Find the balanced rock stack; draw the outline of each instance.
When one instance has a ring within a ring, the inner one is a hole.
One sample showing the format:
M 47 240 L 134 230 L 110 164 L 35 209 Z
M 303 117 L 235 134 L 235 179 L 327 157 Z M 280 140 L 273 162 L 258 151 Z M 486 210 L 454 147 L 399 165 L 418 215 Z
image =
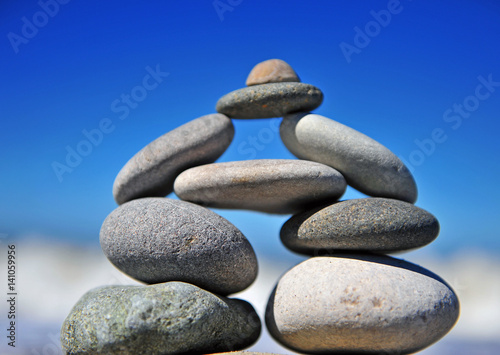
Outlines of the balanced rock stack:
M 104 254 L 120 271 L 149 286 L 107 286 L 90 291 L 81 298 L 63 324 L 61 332 L 62 347 L 66 354 L 170 354 L 223 352 L 246 348 L 256 341 L 261 332 L 261 321 L 252 306 L 245 301 L 223 297 L 246 289 L 256 278 L 258 266 L 254 250 L 244 235 L 230 222 L 205 207 L 183 201 L 160 197 L 172 192 L 174 179 L 182 171 L 194 165 L 213 162 L 223 153 L 233 138 L 234 131 L 231 119 L 219 113 L 196 119 L 155 140 L 134 156 L 123 168 L 115 180 L 114 191 L 115 200 L 121 205 L 106 218 L 101 228 L 100 241 Z
M 418 351 L 441 339 L 456 323 L 459 313 L 459 302 L 453 290 L 437 275 L 416 265 L 383 254 L 422 247 L 436 239 L 440 225 L 433 215 L 415 206 L 417 188 L 411 173 L 392 152 L 364 134 L 323 116 L 309 113 L 321 104 L 324 95 L 318 88 L 301 82 L 294 70 L 284 61 L 273 59 L 258 64 L 250 73 L 246 87 L 222 96 L 215 107 L 219 113 L 198 118 L 158 138 L 139 151 L 120 171 L 113 186 L 115 201 L 121 205 L 107 217 L 101 228 L 100 241 L 105 255 L 118 269 L 148 286 L 107 286 L 90 291 L 80 299 L 64 322 L 61 333 L 63 349 L 67 354 L 157 354 L 210 353 L 241 350 L 255 342 L 261 332 L 261 323 L 250 303 L 225 296 L 244 290 L 256 279 L 258 265 L 255 254 L 248 240 L 234 225 L 206 207 L 255 210 L 261 212 L 293 215 L 283 226 L 280 233 L 283 244 L 292 251 L 312 256 L 283 275 L 272 292 L 266 309 L 265 320 L 270 334 L 281 344 L 299 353 L 361 353 L 408 354 Z M 214 163 L 228 147 L 234 136 L 233 119 L 282 117 L 280 135 L 285 145 L 299 160 L 272 159 Z M 338 202 L 348 185 L 372 197 Z M 181 200 L 164 198 L 173 191 Z

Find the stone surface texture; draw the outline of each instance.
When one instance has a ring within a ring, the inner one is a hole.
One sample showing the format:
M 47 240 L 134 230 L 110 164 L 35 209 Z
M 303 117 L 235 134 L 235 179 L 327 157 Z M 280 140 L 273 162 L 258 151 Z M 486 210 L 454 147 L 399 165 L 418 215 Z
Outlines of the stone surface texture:
M 257 64 L 251 71 L 246 81 L 246 85 L 249 86 L 277 82 L 300 82 L 299 77 L 290 65 L 284 61 L 279 59 L 271 59 Z
M 245 301 L 220 297 L 190 284 L 178 282 L 172 282 L 148 286 L 111 286 L 101 287 L 90 291 L 81 298 L 63 323 L 61 331 L 61 343 L 65 354 L 102 354 L 145 355 L 195 353 L 201 354 L 211 352 L 238 350 L 248 347 L 257 340 L 261 329 L 260 321 L 252 306 Z
M 181 281 L 191 283 L 215 293 L 225 295 L 241 291 L 249 286 L 256 278 L 258 266 L 253 248 L 245 237 L 235 226 L 219 215 L 203 207 L 187 202 L 165 198 L 144 198 L 127 202 L 113 211 L 106 219 L 101 227 L 100 238 L 101 247 L 105 255 L 118 269 L 137 280 L 147 283 L 160 283 L 170 281 Z
M 233 118 L 249 119 L 256 118 L 267 118 L 280 117 L 288 113 L 313 110 L 319 106 L 323 100 L 323 93 L 315 86 L 303 83 L 292 82 L 284 83 L 270 83 L 251 86 L 233 91 L 225 95 L 219 99 L 216 105 L 216 110 L 221 113 Z
M 439 233 L 439 222 L 432 214 L 407 202 L 392 199 L 380 198 L 365 198 L 342 201 L 323 208 L 301 213 L 290 218 L 283 226 L 280 234 L 283 244 L 293 251 L 311 255 L 329 254 L 337 251 L 350 250 L 381 252 L 391 252 L 419 248 L 432 242 Z
M 222 114 L 210 114 L 191 121 L 163 135 L 147 145 L 128 161 L 116 177 L 113 187 L 113 194 L 117 203 L 121 204 L 130 200 L 145 197 L 165 196 L 173 191 L 173 182 L 178 174 L 191 167 L 213 162 L 220 157 L 230 144 L 234 135 L 234 128 L 230 119 Z
M 427 270 L 410 263 L 385 256 L 353 255 L 331 257 L 319 257 L 308 259 L 290 270 L 281 278 L 271 296 L 266 313 L 266 324 L 272 336 L 284 345 L 300 353 L 408 354 L 416 352 L 439 340 L 453 327 L 459 317 L 459 302 L 453 290 L 441 279 Z
M 349 185 L 370 196 L 392 198 L 414 203 L 417 198 L 417 189 L 416 184 L 411 173 L 401 160 L 388 149 L 369 137 L 353 129 L 331 119 L 315 114 L 300 113 L 285 116 L 280 127 L 280 135 L 287 148 L 300 159 L 307 159 L 315 161 L 331 166 L 341 172 Z
M 341 174 L 334 169 L 322 164 L 301 160 L 265 159 L 208 164 L 189 169 L 179 175 L 175 182 L 174 187 L 175 192 L 181 199 L 216 208 L 247 209 L 270 213 L 284 214 L 297 212 L 325 201 L 335 201 L 345 192 L 346 184 Z

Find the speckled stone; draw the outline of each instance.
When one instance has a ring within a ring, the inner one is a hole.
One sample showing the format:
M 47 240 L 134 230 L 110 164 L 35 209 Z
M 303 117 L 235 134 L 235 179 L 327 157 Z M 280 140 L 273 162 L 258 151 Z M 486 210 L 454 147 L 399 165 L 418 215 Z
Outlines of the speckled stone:
M 310 258 L 288 271 L 279 281 L 270 298 L 266 313 L 266 324 L 272 336 L 278 341 L 289 348 L 301 353 L 398 354 L 408 354 L 416 352 L 439 340 L 453 327 L 459 317 L 459 302 L 453 290 L 440 278 L 426 269 L 404 261 L 384 256 L 345 255 L 345 256 Z
M 232 118 L 250 119 L 255 118 L 265 118 L 280 117 L 288 113 L 313 110 L 321 104 L 323 99 L 323 93 L 315 86 L 303 83 L 291 82 L 286 83 L 271 83 L 255 85 L 230 92 L 219 99 L 216 106 L 217 111 Z
M 149 286 L 106 286 L 89 291 L 76 304 L 62 325 L 61 334 L 61 343 L 65 354 L 93 354 L 150 355 L 161 354 L 202 353 L 245 349 L 256 341 L 261 331 L 261 323 L 252 306 L 245 301 L 220 297 L 190 284 L 178 282 L 171 282 Z
M 279 82 L 300 82 L 299 77 L 290 65 L 284 61 L 279 59 L 270 59 L 257 64 L 252 70 L 249 75 L 246 81 L 246 85 L 249 86 L 268 83 Z
M 392 252 L 418 248 L 428 244 L 436 238 L 439 232 L 439 224 L 437 219 L 430 213 L 407 202 L 392 199 L 378 198 L 364 198 L 339 202 L 324 208 L 301 213 L 290 218 L 283 226 L 281 230 L 281 239 L 285 246 L 296 252 L 311 255 L 318 255 L 345 250 L 351 250 L 379 252 Z
M 245 237 L 234 225 L 215 213 L 203 207 L 187 202 L 165 198 L 144 198 L 125 203 L 113 211 L 106 219 L 101 227 L 100 238 L 101 247 L 105 255 L 118 269 L 137 280 L 147 283 L 158 283 L 170 281 L 179 281 L 188 282 L 213 292 L 224 295 L 241 291 L 249 286 L 256 278 L 258 266 L 253 248 Z
M 414 203 L 417 198 L 417 189 L 413 176 L 401 160 L 388 149 L 379 143 L 365 135 L 353 129 L 326 117 L 314 114 L 301 113 L 285 116 L 281 124 L 280 131 L 281 138 L 288 149 L 299 158 L 313 160 L 331 166 L 341 172 L 349 185 L 370 196 L 392 198 Z
M 334 169 L 322 164 L 308 161 L 276 159 L 267 159 L 263 160 L 251 160 L 209 164 L 189 169 L 179 175 L 174 184 L 174 191 L 181 199 L 216 208 L 245 209 L 271 213 L 285 214 L 297 212 L 326 201 L 335 201 L 345 192 L 346 184 L 341 174 Z
M 220 157 L 230 144 L 234 135 L 234 128 L 230 119 L 222 114 L 210 114 L 191 121 L 167 133 L 150 143 L 129 160 L 116 177 L 113 187 L 113 194 L 117 203 L 121 204 L 130 200 L 145 197 L 165 196 L 173 191 L 173 183 L 177 175 L 187 168 L 213 162 Z

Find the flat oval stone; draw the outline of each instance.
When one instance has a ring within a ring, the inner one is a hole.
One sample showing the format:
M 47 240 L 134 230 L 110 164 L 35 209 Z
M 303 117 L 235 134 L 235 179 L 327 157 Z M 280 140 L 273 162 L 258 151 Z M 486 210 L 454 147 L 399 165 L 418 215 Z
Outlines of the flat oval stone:
M 300 159 L 307 159 L 315 161 L 331 166 L 341 172 L 349 185 L 370 196 L 392 198 L 414 203 L 417 198 L 417 188 L 412 175 L 400 159 L 384 146 L 367 136 L 353 129 L 326 117 L 314 114 L 301 113 L 285 116 L 280 127 L 280 135 L 287 148 Z
M 216 208 L 244 209 L 281 214 L 293 213 L 324 202 L 337 200 L 345 191 L 346 187 L 345 181 L 341 174 L 334 169 L 322 164 L 308 161 L 277 159 L 265 159 L 209 164 L 189 169 L 180 174 L 174 184 L 174 191 L 181 199 Z
M 193 285 L 179 282 L 170 282 L 148 286 L 106 286 L 89 291 L 76 304 L 62 325 L 61 334 L 62 347 L 65 354 L 135 354 L 140 355 L 198 353 L 238 350 L 246 348 L 256 341 L 261 331 L 261 323 L 253 307 L 245 301 L 220 297 Z
M 178 174 L 191 167 L 213 162 L 220 157 L 230 144 L 234 135 L 234 126 L 229 118 L 221 114 L 210 114 L 191 121 L 167 133 L 150 143 L 129 160 L 116 177 L 113 187 L 113 195 L 118 204 L 142 197 L 166 196 L 173 191 L 173 182 Z
M 250 119 L 255 118 L 265 118 L 280 117 L 289 113 L 303 111 L 309 111 L 318 107 L 323 102 L 323 93 L 315 86 L 303 83 L 287 82 L 289 83 L 271 83 L 255 85 L 230 92 L 219 99 L 216 106 L 217 111 L 232 118 Z
M 427 270 L 407 262 L 385 256 L 346 255 L 333 257 L 317 257 L 308 259 L 290 270 L 280 279 L 270 298 L 266 313 L 266 324 L 272 336 L 282 344 L 300 353 L 398 354 L 408 354 L 416 352 L 439 340 L 453 327 L 459 317 L 459 302 L 454 292 L 441 278 Z
M 325 252 L 329 254 L 337 251 L 350 250 L 381 252 L 392 252 L 418 248 L 428 244 L 434 240 L 439 233 L 439 224 L 437 219 L 428 212 L 407 202 L 392 199 L 378 198 L 365 198 L 342 201 L 321 209 L 316 209 L 298 214 L 290 218 L 283 226 L 280 233 L 281 239 L 285 246 L 296 252 L 311 255 L 320 255 Z
M 171 281 L 181 281 L 191 283 L 215 293 L 225 295 L 241 291 L 248 287 L 256 278 L 258 267 L 254 250 L 243 234 L 227 220 L 206 208 L 187 202 L 165 198 L 144 198 L 127 202 L 116 209 L 105 219 L 100 232 L 100 244 L 105 255 L 119 270 L 138 280 L 150 284 Z
M 299 77 L 290 65 L 284 61 L 279 59 L 270 59 L 257 64 L 251 71 L 246 81 L 246 85 L 249 86 L 268 83 L 279 82 L 300 82 Z

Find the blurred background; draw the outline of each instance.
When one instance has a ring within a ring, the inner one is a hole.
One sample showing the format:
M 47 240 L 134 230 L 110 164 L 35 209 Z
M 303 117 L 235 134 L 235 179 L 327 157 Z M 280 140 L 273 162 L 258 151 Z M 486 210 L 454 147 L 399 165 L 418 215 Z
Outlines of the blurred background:
M 7 303 L 0 300 L 0 354 L 59 354 L 59 326 L 79 298 L 92 287 L 108 284 L 135 284 L 106 261 L 99 247 L 99 229 L 106 216 L 117 207 L 112 196 L 112 184 L 120 168 L 140 149 L 159 136 L 195 118 L 214 112 L 217 100 L 226 93 L 245 86 L 246 77 L 256 63 L 273 58 L 285 59 L 304 81 L 322 89 L 326 99 L 315 112 L 351 126 L 385 145 L 403 160 L 413 173 L 420 191 L 416 205 L 433 213 L 441 222 L 441 233 L 435 242 L 425 248 L 396 256 L 437 272 L 454 287 L 461 301 L 461 318 L 455 327 L 444 339 L 421 354 L 500 354 L 500 241 L 498 229 L 498 208 L 500 80 L 500 4 L 497 0 L 389 1 L 299 1 L 273 2 L 258 0 L 159 1 L 29 0 L 0 3 L 1 64 L 0 109 L 0 275 L 7 275 L 7 245 L 17 245 L 17 348 L 6 347 Z M 253 287 L 236 296 L 250 301 L 262 316 L 270 291 L 281 274 L 305 258 L 286 250 L 279 240 L 279 230 L 288 217 L 253 212 L 215 210 L 242 230 L 254 247 L 260 263 L 260 274 Z M 236 138 L 219 161 L 293 157 L 282 144 L 277 131 L 280 119 L 235 120 Z M 294 354 L 273 342 L 265 331 L 252 350 Z M 7 296 L 7 276 L 0 280 L 1 299 Z M 345 199 L 364 196 L 348 188 Z

